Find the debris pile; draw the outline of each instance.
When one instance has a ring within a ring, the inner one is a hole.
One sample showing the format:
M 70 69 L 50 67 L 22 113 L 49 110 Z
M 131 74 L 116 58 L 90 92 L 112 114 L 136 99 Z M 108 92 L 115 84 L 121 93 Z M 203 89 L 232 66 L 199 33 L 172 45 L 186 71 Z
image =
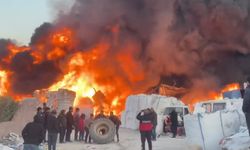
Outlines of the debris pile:
M 6 150 L 4 149 L 8 150 L 8 147 L 11 150 L 11 149 L 18 150 L 22 150 L 23 148 L 23 142 L 22 138 L 18 137 L 20 136 L 15 133 L 11 132 L 8 135 L 3 137 L 0 141 L 0 143 L 4 144 L 2 146 L 4 150 Z M 1 147 L 1 144 L 0 146 Z M 1 148 L 0 149 L 1 150 Z

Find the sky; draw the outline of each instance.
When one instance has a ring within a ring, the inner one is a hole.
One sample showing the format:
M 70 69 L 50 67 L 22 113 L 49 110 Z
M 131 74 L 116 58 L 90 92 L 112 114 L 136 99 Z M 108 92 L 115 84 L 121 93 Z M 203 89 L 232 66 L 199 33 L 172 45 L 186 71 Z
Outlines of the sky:
M 0 0 L 0 40 L 1 38 L 8 39 L 13 39 L 17 41 L 19 45 L 26 45 L 30 42 L 30 38 L 34 32 L 34 30 L 38 27 L 44 22 L 50 22 L 53 20 L 50 14 L 51 12 L 51 6 L 50 8 L 47 0 Z

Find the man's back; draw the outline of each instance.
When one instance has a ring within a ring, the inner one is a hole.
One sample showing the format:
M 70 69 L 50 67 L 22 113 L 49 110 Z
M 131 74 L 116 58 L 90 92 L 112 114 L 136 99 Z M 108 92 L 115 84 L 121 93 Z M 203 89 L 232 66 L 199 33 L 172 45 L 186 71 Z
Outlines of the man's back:
M 74 120 L 73 116 L 71 112 L 67 112 L 66 116 L 67 122 L 67 126 L 72 126 L 74 124 Z
M 177 112 L 173 111 L 170 113 L 170 117 L 172 124 L 173 125 L 178 125 L 178 119 Z
M 47 128 L 49 133 L 57 133 L 59 129 L 58 128 L 58 122 L 56 117 L 51 114 L 48 116 L 48 123 Z
M 32 123 L 28 123 L 25 127 L 22 132 L 22 135 L 24 140 L 24 144 L 31 144 L 38 145 L 43 142 L 44 136 L 44 129 L 42 124 L 34 122 L 30 122 Z

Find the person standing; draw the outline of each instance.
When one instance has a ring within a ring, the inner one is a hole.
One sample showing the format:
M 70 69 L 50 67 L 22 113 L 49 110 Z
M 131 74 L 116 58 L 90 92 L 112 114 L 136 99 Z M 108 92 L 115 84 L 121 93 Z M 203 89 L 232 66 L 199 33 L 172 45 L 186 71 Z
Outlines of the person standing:
M 48 117 L 47 130 L 48 128 L 48 150 L 56 150 L 56 145 L 58 133 L 59 130 L 58 125 L 58 121 L 56 117 L 56 112 L 57 111 L 53 110 Z
M 80 113 L 80 109 L 78 108 L 76 108 L 75 112 L 73 116 L 74 116 L 74 121 L 75 133 L 74 140 L 77 141 L 78 140 L 79 130 L 78 125 L 79 127 Z
M 78 129 L 79 129 L 80 134 L 79 139 L 80 141 L 84 141 L 84 137 L 85 123 L 85 114 L 81 114 L 79 121 Z
M 39 118 L 35 116 L 34 119 L 34 121 L 27 124 L 22 131 L 22 136 L 24 140 L 24 146 L 23 150 L 39 150 L 39 145 L 43 142 L 44 138 L 44 130 L 43 126 L 40 121 L 39 123 Z
M 44 117 L 44 133 L 45 131 L 44 135 L 45 134 L 44 138 L 44 142 L 47 142 L 47 135 L 46 137 L 47 133 L 47 123 L 48 123 L 47 119 L 50 113 L 50 108 L 48 107 L 45 108 Z
M 140 111 L 137 116 L 136 118 L 140 121 L 139 130 L 140 130 L 141 138 L 142 150 L 145 150 L 145 142 L 147 138 L 148 145 L 148 149 L 151 150 L 152 150 L 152 144 L 151 137 L 153 125 L 152 122 L 153 118 L 153 114 L 150 109 L 147 109 Z
M 38 119 L 39 123 L 41 123 L 43 126 L 44 124 L 45 117 L 41 107 L 38 107 L 37 110 L 37 112 L 35 116 L 33 117 L 36 117 Z
M 117 142 L 119 142 L 119 128 L 121 124 L 121 123 L 120 119 L 116 116 L 115 116 L 113 112 L 110 112 L 110 114 L 109 119 L 115 124 L 116 130 Z
M 175 138 L 177 133 L 178 119 L 177 112 L 174 110 L 176 109 L 172 110 L 172 112 L 170 114 L 171 126 L 171 130 L 173 134 L 173 138 Z
M 72 114 L 73 112 L 73 107 L 69 107 L 69 110 L 66 115 L 67 123 L 66 139 L 67 142 L 71 142 L 70 138 L 71 136 L 72 131 L 74 123 L 74 119 Z
M 250 77 L 247 77 L 247 81 L 245 91 L 244 90 L 243 104 L 242 109 L 245 115 L 247 127 L 249 132 L 249 137 L 250 135 Z
M 153 108 L 151 108 L 151 111 L 153 115 L 152 125 L 153 123 L 152 136 L 152 140 L 155 141 L 156 141 L 156 134 L 157 120 L 157 113 L 155 112 Z
M 64 143 L 65 134 L 67 125 L 67 121 L 65 113 L 65 110 L 61 110 L 60 115 L 59 113 L 57 120 L 58 120 L 59 132 L 59 137 L 60 135 L 59 140 L 60 143 Z
M 86 118 L 85 125 L 85 140 L 86 144 L 87 142 L 91 143 L 91 138 L 89 134 L 89 130 L 91 126 L 92 122 L 93 124 L 94 119 L 94 115 L 92 114 L 90 114 L 90 116 L 87 120 Z

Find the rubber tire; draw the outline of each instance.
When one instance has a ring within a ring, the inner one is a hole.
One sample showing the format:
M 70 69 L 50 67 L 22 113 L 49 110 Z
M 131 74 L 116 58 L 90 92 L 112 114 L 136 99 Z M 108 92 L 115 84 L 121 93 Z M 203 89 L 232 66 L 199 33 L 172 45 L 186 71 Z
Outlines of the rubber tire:
M 115 134 L 115 127 L 114 123 L 110 120 L 106 118 L 102 118 L 95 120 L 92 125 L 91 123 L 90 130 L 90 135 L 94 142 L 98 144 L 106 144 L 112 142 L 114 138 Z M 104 134 L 101 134 L 100 131 L 104 131 Z

